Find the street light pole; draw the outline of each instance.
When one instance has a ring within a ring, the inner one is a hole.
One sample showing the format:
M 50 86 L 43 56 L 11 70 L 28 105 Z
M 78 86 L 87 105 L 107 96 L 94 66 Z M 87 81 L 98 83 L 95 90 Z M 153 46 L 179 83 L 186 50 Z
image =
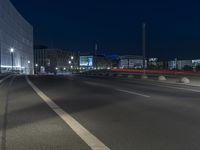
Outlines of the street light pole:
M 71 57 L 72 66 L 71 64 L 70 68 L 73 74 L 74 62 L 74 53 Z
M 13 61 L 14 57 L 13 59 L 14 49 L 12 47 L 10 50 L 11 55 L 12 67 L 12 72 L 13 74 L 13 70 L 14 60 Z
M 13 71 L 13 63 L 14 65 L 13 60 L 13 53 L 11 53 L 12 61 L 12 73 Z
M 142 39 L 143 43 L 142 41 L 143 45 L 142 43 L 143 47 L 142 45 L 143 49 L 142 47 L 143 51 L 143 65 L 144 73 L 146 68 L 145 67 L 146 62 L 145 64 L 146 56 L 146 25 L 144 22 L 142 26 L 143 30 L 142 28 L 143 31 L 142 32 L 143 36 L 142 34 Z
M 30 63 L 31 63 L 29 59 L 28 61 L 28 74 L 30 74 L 31 73 L 30 68 Z
M 143 72 L 142 79 L 147 79 L 148 77 L 146 74 L 146 25 L 147 24 L 143 23 L 142 28 L 142 44 L 143 58 Z
M 38 64 L 35 64 L 36 69 L 35 67 L 35 73 L 38 74 Z

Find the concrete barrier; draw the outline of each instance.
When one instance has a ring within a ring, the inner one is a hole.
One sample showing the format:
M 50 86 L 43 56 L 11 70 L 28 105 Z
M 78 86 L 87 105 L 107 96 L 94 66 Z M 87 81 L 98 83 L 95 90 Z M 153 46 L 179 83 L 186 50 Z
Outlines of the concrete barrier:
M 166 81 L 167 80 L 165 76 L 162 75 L 158 77 L 158 80 L 161 81 Z
M 189 84 L 190 83 L 190 79 L 186 77 L 182 77 L 179 81 L 180 83 Z

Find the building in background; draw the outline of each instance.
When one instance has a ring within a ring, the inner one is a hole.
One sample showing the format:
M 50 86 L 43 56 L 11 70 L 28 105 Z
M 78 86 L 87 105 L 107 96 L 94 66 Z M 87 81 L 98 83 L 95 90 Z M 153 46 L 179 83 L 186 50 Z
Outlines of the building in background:
M 167 61 L 159 60 L 159 58 L 149 58 L 148 61 L 148 67 L 146 68 L 151 69 L 167 69 L 168 67 L 168 62 Z
M 120 56 L 119 59 L 119 68 L 123 68 L 134 69 L 139 69 L 143 68 L 143 58 L 142 56 L 130 55 L 122 55 L 124 56 Z M 147 65 L 147 62 L 146 63 Z
M 192 60 L 192 64 L 194 68 L 195 67 L 200 66 L 200 59 L 194 59 L 196 60 Z
M 93 69 L 94 65 L 94 56 L 90 55 L 86 56 L 80 56 L 79 61 L 79 65 L 80 69 L 84 69 L 82 70 L 88 69 L 86 70 L 91 69 Z
M 35 73 L 53 73 L 57 72 L 57 73 L 61 72 L 65 72 L 73 70 L 77 70 L 79 65 L 79 60 L 78 53 L 74 53 L 73 51 L 69 51 L 64 49 L 51 49 L 44 47 L 40 46 L 42 47 L 38 47 L 34 48 L 34 59 L 35 69 Z
M 20 73 L 31 74 L 33 73 L 33 29 L 31 25 L 22 17 L 9 0 L 0 0 L 0 72 L 11 72 L 11 71 Z
M 113 68 L 113 61 L 105 56 L 103 55 L 97 55 L 95 56 L 94 57 L 94 69 L 98 69 L 96 70 L 102 69 L 100 70 L 105 69 L 109 69 Z
M 153 68 L 158 65 L 158 58 L 149 58 L 148 61 L 148 68 Z
M 105 56 L 103 55 L 99 55 L 99 54 L 97 55 L 81 55 L 79 60 L 80 60 L 79 66 L 80 70 L 96 70 L 111 69 L 113 65 L 113 61 Z
M 193 67 L 192 60 L 180 60 L 174 59 L 176 60 L 168 61 L 168 68 L 171 70 L 177 69 L 178 70 L 183 70 L 185 66 L 186 67 L 187 66 L 192 68 Z

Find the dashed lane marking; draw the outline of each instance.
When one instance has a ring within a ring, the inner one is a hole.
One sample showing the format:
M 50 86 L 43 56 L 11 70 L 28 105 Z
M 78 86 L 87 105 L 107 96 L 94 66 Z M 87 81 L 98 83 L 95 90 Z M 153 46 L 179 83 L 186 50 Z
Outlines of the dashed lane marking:
M 145 95 L 140 93 L 131 91 L 120 89 L 115 89 L 118 91 L 130 94 L 140 96 L 147 98 L 151 98 L 150 97 L 149 95 Z
M 126 93 L 134 95 L 141 96 L 146 98 L 150 98 L 151 96 L 143 94 L 138 92 L 132 91 L 121 89 L 116 89 L 111 86 L 99 83 L 85 81 L 84 83 L 87 84 L 95 86 L 99 86 L 106 87 L 113 89 L 115 89 L 117 91 Z

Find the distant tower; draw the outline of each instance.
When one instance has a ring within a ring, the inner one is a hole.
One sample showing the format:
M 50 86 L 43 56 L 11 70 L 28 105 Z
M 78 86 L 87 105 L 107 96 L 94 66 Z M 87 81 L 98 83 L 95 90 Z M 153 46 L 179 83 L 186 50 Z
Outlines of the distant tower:
M 142 25 L 142 42 L 143 56 L 143 69 L 146 69 L 146 25 L 144 22 Z
M 95 57 L 97 54 L 98 48 L 98 44 L 96 42 L 95 44 Z

